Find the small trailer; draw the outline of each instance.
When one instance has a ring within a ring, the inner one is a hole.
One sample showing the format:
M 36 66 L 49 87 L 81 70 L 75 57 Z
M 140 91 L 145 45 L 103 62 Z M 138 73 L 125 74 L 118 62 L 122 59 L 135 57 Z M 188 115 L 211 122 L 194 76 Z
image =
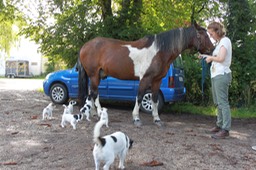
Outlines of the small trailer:
M 29 61 L 25 60 L 8 60 L 6 61 L 5 70 L 5 77 L 12 78 L 20 77 L 24 78 L 27 77 L 32 77 L 32 74 L 29 73 Z

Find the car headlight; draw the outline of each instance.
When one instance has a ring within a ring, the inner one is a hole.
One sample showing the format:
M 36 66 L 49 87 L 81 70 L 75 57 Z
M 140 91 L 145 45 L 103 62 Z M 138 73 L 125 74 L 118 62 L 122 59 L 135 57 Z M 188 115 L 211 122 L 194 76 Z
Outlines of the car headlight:
M 46 75 L 45 80 L 49 79 L 49 77 L 53 74 L 51 73 L 50 73 Z

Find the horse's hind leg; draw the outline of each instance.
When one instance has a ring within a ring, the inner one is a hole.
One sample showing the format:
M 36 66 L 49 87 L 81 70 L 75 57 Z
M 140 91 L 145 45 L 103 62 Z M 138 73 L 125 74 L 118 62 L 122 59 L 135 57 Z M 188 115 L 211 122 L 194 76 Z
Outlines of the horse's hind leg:
M 99 77 L 91 77 L 90 80 L 91 80 L 90 85 L 90 95 L 92 98 L 92 107 L 91 112 L 92 110 L 92 115 L 96 115 L 95 114 L 99 116 L 100 116 L 99 113 L 100 115 L 101 106 L 99 101 L 98 86 L 100 81 Z M 96 105 L 97 111 L 95 108 Z
M 101 106 L 99 100 L 99 94 L 98 94 L 95 101 L 95 105 L 97 109 L 97 114 L 99 118 L 100 116 L 101 110 Z
M 132 113 L 133 117 L 133 123 L 137 126 L 141 126 L 141 122 L 139 116 L 139 111 L 141 100 L 139 104 L 139 101 L 138 97 L 137 95 L 135 105 Z
M 161 80 L 159 81 L 154 81 L 152 84 L 152 89 L 151 87 L 152 95 L 152 114 L 154 123 L 158 125 L 158 126 L 162 126 L 162 123 L 159 116 L 158 111 L 158 95 L 161 82 Z
M 140 80 L 140 82 L 138 92 L 136 99 L 136 102 L 132 113 L 133 117 L 133 123 L 137 126 L 141 126 L 141 122 L 139 116 L 139 110 L 142 100 L 143 97 L 145 93 L 147 88 L 148 88 L 150 83 L 149 79 L 144 78 Z

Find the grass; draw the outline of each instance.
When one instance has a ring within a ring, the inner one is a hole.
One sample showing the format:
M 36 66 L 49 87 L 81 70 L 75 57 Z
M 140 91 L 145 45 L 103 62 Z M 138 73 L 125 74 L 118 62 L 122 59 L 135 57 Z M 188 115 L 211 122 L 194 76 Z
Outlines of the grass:
M 215 107 L 213 106 L 197 106 L 190 103 L 175 103 L 164 108 L 164 111 L 169 112 L 184 113 L 188 113 L 197 115 L 216 116 L 217 111 Z M 231 114 L 232 118 L 244 118 L 242 119 L 249 118 L 256 118 L 256 109 L 254 105 L 253 107 L 247 108 L 231 108 Z
M 32 77 L 26 78 L 26 77 L 23 79 L 45 79 L 45 75 L 46 77 L 45 73 L 44 75 L 37 75 Z M 2 76 L 0 76 L 0 78 L 6 78 L 8 77 Z
M 36 90 L 39 92 L 44 93 L 44 92 L 43 88 L 40 88 Z

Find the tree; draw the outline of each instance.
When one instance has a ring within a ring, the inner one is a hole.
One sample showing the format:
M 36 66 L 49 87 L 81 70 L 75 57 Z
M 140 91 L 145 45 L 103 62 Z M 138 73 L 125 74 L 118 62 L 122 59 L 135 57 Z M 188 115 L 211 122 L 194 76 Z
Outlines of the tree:
M 256 46 L 255 31 L 255 15 L 253 17 L 248 1 L 244 0 L 239 0 L 237 1 L 233 0 L 229 0 L 228 4 L 229 10 L 227 21 L 228 36 L 229 36 L 232 42 L 233 46 L 233 56 L 232 61 L 233 81 L 231 89 L 232 102 L 240 106 L 244 105 L 248 106 L 255 103 L 256 94 L 256 79 L 255 81 L 256 74 L 255 72 L 256 68 L 255 61 L 256 63 L 255 55 L 256 57 L 255 44 Z M 254 3 L 254 7 L 256 2 L 250 1 Z
M 4 51 L 5 53 L 9 54 L 11 47 L 12 46 L 16 44 L 14 43 L 18 40 L 17 31 L 17 30 L 12 29 L 14 28 L 13 26 L 21 27 L 24 23 L 21 13 L 18 13 L 15 7 L 9 3 L 9 1 L 6 2 L 6 4 L 4 4 L 3 0 L 1 0 L 0 3 L 0 51 Z
M 52 61 L 61 59 L 66 62 L 70 66 L 76 62 L 76 56 L 81 46 L 87 41 L 97 36 L 103 36 L 126 40 L 134 40 L 146 35 L 147 34 L 158 33 L 170 29 L 190 24 L 190 18 L 199 18 L 202 12 L 207 13 L 208 9 L 210 9 L 205 7 L 210 3 L 215 1 L 200 0 L 200 2 L 192 0 L 188 1 L 183 0 L 178 2 L 174 2 L 169 0 L 154 1 L 144 0 L 92 0 L 82 0 L 62 1 L 57 0 L 53 1 L 48 1 L 46 6 L 45 3 L 39 3 L 37 9 L 39 16 L 36 20 L 32 19 L 27 16 L 28 26 L 21 32 L 41 44 L 41 52 L 46 55 L 53 58 Z M 52 25 L 47 25 L 49 18 L 53 18 L 56 22 Z M 191 3 L 193 6 L 193 14 L 191 11 Z

